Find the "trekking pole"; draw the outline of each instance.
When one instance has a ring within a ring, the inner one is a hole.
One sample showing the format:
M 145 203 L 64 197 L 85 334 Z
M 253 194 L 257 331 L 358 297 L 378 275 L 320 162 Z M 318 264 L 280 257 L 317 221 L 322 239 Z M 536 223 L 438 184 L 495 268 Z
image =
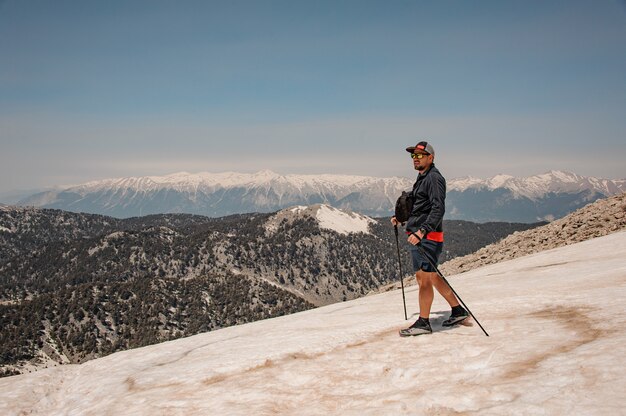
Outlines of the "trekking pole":
M 395 235 L 396 239 L 397 251 L 399 266 L 400 274 L 400 278 L 402 290 L 402 293 L 404 309 L 405 320 L 407 320 L 408 319 L 407 314 L 405 297 L 405 293 L 403 281 L 403 276 L 401 264 L 401 260 L 399 247 L 398 230 L 397 224 L 395 224 L 394 227 Z
M 489 337 L 489 335 L 467 306 L 453 288 L 448 281 L 430 259 L 426 254 L 423 249 L 419 244 L 415 245 L 425 259 L 426 258 L 428 262 L 431 266 L 442 279 L 450 288 L 459 301 L 472 317 L 477 323 L 485 335 Z M 419 238 L 415 233 L 410 233 L 412 234 Z

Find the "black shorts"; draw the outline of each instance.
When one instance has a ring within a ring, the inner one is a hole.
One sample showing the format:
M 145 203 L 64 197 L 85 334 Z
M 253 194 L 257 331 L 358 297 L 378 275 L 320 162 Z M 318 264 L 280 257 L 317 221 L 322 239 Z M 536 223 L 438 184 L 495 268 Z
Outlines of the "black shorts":
M 422 270 L 428 272 L 435 272 L 435 269 L 430 264 L 428 260 L 438 267 L 438 260 L 443 248 L 443 243 L 425 239 L 423 239 L 419 244 L 428 259 L 423 256 L 422 253 L 417 246 L 410 246 L 409 250 L 411 252 L 413 267 L 413 271 L 416 272 Z

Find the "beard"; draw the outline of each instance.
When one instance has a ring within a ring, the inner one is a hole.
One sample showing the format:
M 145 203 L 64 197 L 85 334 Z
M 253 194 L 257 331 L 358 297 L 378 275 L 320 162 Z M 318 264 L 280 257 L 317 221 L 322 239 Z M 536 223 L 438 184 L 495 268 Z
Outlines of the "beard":
M 418 164 L 414 163 L 414 169 L 421 173 L 425 172 L 433 163 L 428 163 L 428 161 L 424 160 L 423 160 L 416 163 Z

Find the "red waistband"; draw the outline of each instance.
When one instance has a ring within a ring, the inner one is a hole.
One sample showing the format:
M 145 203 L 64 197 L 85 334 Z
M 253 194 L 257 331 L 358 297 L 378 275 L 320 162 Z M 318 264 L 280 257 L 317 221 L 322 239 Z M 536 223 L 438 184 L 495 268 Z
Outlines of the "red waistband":
M 432 231 L 434 232 L 431 232 L 426 235 L 426 239 L 437 242 L 443 242 L 444 240 L 444 233 L 442 232 L 438 232 Z
M 444 233 L 442 232 L 437 232 L 433 231 L 433 232 L 428 233 L 425 238 L 428 240 L 434 241 L 437 242 L 443 242 L 444 240 Z M 412 234 L 409 232 L 407 232 L 408 235 Z

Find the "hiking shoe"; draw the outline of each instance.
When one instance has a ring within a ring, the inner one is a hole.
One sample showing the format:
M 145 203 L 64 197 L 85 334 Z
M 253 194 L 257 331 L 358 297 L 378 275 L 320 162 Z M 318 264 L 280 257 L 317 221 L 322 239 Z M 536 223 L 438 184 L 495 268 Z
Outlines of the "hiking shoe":
M 469 313 L 464 309 L 460 310 L 462 311 L 457 312 L 453 312 L 449 318 L 442 323 L 443 328 L 444 327 L 448 327 L 456 325 L 461 323 L 467 319 L 468 317 L 469 319 Z
M 432 331 L 430 323 L 420 317 L 415 323 L 408 328 L 399 330 L 400 336 L 404 337 L 409 336 L 413 336 L 432 333 Z

